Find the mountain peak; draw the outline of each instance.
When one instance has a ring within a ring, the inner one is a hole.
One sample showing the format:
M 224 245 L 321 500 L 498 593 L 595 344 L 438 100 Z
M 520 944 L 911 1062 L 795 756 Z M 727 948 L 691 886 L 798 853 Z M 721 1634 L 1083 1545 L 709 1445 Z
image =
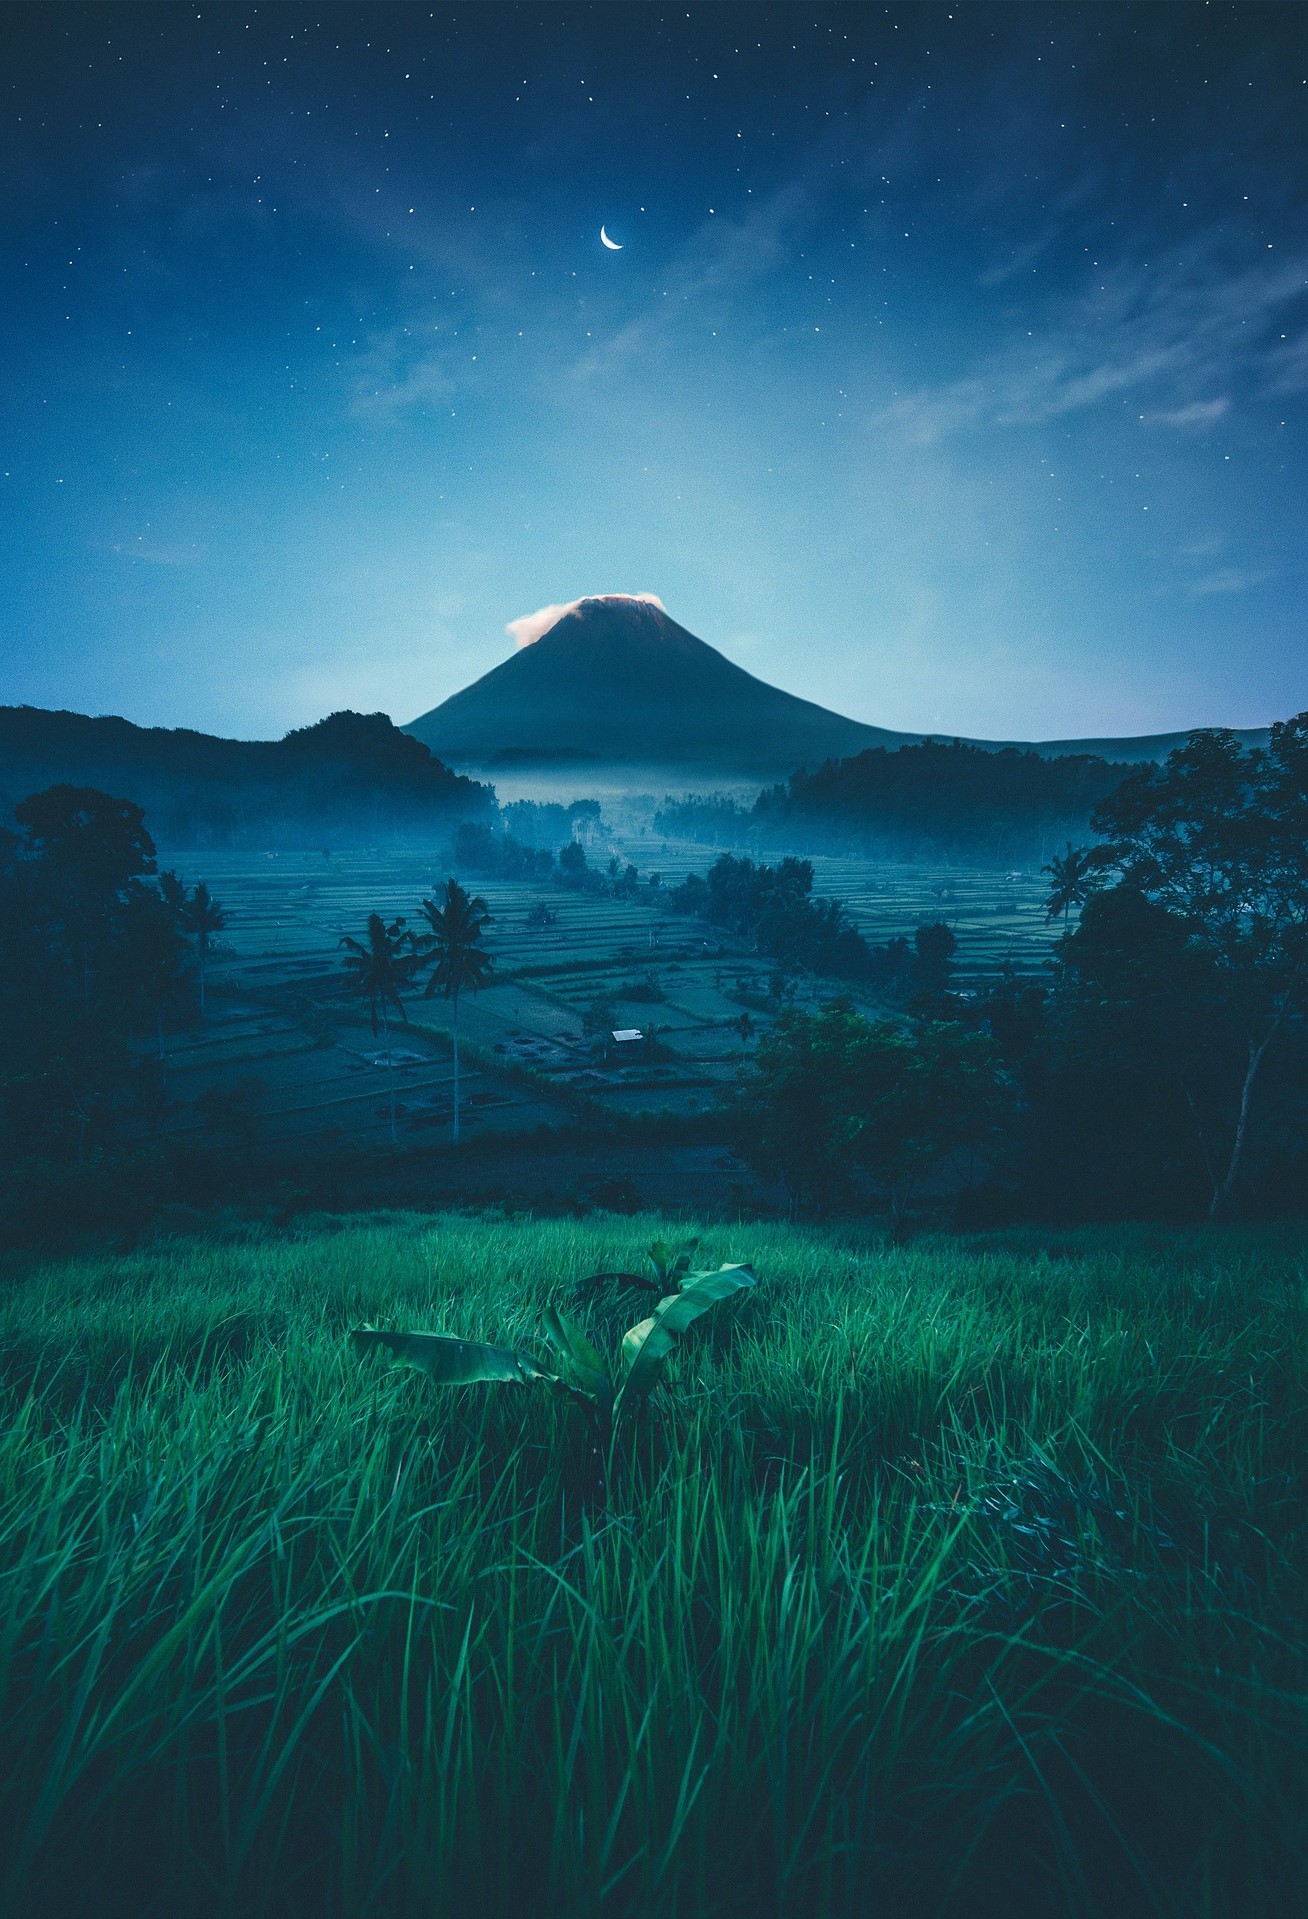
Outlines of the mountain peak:
M 905 737 L 847 719 L 757 679 L 675 621 L 652 595 L 591 595 L 549 612 L 559 615 L 516 654 L 406 728 L 443 758 L 467 766 L 577 762 L 724 773 L 763 778 L 784 776 L 798 766 L 899 742 Z

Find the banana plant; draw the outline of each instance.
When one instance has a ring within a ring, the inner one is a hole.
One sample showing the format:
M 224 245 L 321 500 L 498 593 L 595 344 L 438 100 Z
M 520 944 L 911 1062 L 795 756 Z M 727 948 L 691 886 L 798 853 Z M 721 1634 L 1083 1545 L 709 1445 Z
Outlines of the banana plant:
M 439 1384 L 505 1383 L 542 1386 L 576 1404 L 588 1418 L 597 1460 L 610 1451 L 614 1430 L 647 1400 L 661 1380 L 668 1358 L 694 1321 L 728 1298 L 753 1288 L 757 1277 L 749 1263 L 691 1270 L 695 1241 L 674 1250 L 657 1241 L 648 1255 L 660 1283 L 670 1287 L 650 1315 L 629 1329 L 622 1340 L 616 1368 L 609 1368 L 580 1326 L 552 1304 L 543 1309 L 542 1332 L 557 1356 L 553 1369 L 526 1352 L 437 1333 L 391 1331 L 366 1325 L 353 1330 L 350 1337 L 361 1352 L 382 1350 L 396 1362 L 420 1369 Z M 637 1275 L 602 1274 L 591 1279 L 630 1279 L 653 1290 L 655 1283 Z
M 584 1283 L 592 1287 L 605 1283 L 623 1283 L 662 1295 L 676 1288 L 690 1269 L 691 1261 L 699 1243 L 698 1238 L 690 1238 L 676 1247 L 657 1239 L 647 1250 L 646 1258 L 654 1274 L 625 1271 L 604 1271 L 591 1275 Z

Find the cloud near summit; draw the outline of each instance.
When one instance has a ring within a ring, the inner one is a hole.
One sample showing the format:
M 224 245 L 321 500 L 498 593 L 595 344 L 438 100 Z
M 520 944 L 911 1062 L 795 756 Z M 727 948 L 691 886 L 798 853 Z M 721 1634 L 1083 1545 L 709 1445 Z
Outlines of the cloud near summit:
M 562 618 L 580 606 L 584 597 L 647 603 L 666 611 L 664 604 L 657 594 L 646 592 L 580 596 L 572 602 L 547 605 L 535 612 L 515 618 L 506 624 L 505 633 L 515 641 L 519 649 L 525 648 L 539 639 Z

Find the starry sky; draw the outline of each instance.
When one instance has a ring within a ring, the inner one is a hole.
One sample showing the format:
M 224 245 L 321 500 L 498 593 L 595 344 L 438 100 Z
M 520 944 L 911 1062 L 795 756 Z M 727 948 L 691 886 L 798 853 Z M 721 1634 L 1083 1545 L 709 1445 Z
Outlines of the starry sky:
M 0 699 L 265 738 L 344 706 L 411 719 L 513 652 L 510 624 L 587 593 L 644 592 L 751 672 L 873 724 L 987 737 L 1046 738 L 1263 723 L 1308 706 L 1308 13 L 1298 4 L 821 5 L 234 5 L 0 4 Z

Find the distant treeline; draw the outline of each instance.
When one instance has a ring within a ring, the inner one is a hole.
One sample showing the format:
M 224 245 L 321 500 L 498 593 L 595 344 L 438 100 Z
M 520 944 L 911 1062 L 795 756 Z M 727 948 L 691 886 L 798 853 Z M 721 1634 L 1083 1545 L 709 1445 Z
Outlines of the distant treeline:
M 562 889 L 634 899 L 641 889 L 638 868 L 611 856 L 605 869 L 591 866 L 582 840 L 569 838 L 556 854 L 547 847 L 525 843 L 511 834 L 479 822 L 460 826 L 450 850 L 450 863 L 457 874 L 474 879 L 494 879 L 553 885 Z M 536 810 L 544 814 L 572 815 L 584 821 L 599 820 L 599 802 L 582 801 L 567 809 L 557 806 L 542 806 Z M 660 887 L 658 876 L 652 876 L 645 882 L 647 889 Z
M 774 867 L 725 854 L 714 863 L 705 878 L 695 874 L 665 893 L 665 902 L 672 910 L 693 915 L 753 941 L 758 951 L 787 966 L 802 967 L 832 978 L 871 979 L 877 967 L 873 951 L 850 923 L 839 900 L 813 896 L 813 870 L 810 862 L 786 857 Z
M 666 803 L 655 817 L 656 831 L 713 845 L 793 847 L 803 851 L 853 852 L 872 857 L 1003 864 L 1043 859 L 1060 840 L 1081 836 L 1095 806 L 1115 791 L 1132 768 L 1085 755 L 1048 758 L 1015 748 L 992 751 L 955 741 L 868 750 L 850 759 L 826 762 L 813 773 L 801 770 L 747 806 L 722 795 L 695 795 Z
M 342 712 L 274 741 L 236 741 L 181 729 L 144 729 L 124 720 L 8 706 L 0 709 L 0 808 L 6 816 L 24 795 L 59 782 L 107 790 L 146 810 L 158 841 L 188 847 L 326 846 L 447 834 L 460 820 L 487 820 L 495 815 L 494 789 L 454 773 L 384 715 Z

